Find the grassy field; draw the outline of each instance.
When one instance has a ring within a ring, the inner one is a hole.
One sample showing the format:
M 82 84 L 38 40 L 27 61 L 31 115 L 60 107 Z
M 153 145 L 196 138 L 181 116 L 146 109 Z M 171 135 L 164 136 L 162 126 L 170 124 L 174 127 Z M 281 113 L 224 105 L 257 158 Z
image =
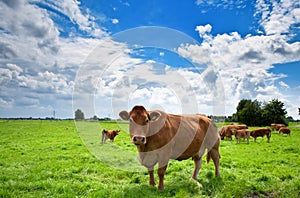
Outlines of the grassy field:
M 161 192 L 155 187 L 148 186 L 148 177 L 146 169 L 139 165 L 135 146 L 131 144 L 127 131 L 129 126 L 125 123 L 118 124 L 111 122 L 100 123 L 96 122 L 85 122 L 63 121 L 44 121 L 40 120 L 32 121 L 21 120 L 17 121 L 11 121 L 1 120 L 0 128 L 0 197 L 144 197 L 290 197 L 300 197 L 300 160 L 299 156 L 300 132 L 299 123 L 290 123 L 291 136 L 280 135 L 276 132 L 272 133 L 270 144 L 264 138 L 259 138 L 255 144 L 252 138 L 249 145 L 242 141 L 239 145 L 234 141 L 225 140 L 221 142 L 221 178 L 215 178 L 213 163 L 203 164 L 199 174 L 198 181 L 202 185 L 202 189 L 189 181 L 193 168 L 193 160 L 170 162 L 165 179 L 165 190 Z M 100 128 L 114 129 L 121 128 L 121 134 L 116 137 L 114 145 L 108 142 L 105 146 L 100 144 Z

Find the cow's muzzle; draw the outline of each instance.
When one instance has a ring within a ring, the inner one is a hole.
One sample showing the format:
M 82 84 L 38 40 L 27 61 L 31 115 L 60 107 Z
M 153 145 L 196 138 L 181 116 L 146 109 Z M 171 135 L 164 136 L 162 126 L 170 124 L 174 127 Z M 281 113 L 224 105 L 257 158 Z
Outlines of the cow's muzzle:
M 132 142 L 136 145 L 146 144 L 146 137 L 144 136 L 133 136 L 132 138 Z

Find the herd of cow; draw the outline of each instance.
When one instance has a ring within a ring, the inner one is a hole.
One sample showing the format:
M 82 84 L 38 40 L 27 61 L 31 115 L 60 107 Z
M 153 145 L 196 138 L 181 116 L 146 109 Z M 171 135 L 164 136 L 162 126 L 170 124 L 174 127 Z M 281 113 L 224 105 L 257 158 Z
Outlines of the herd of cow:
M 158 190 L 164 190 L 164 176 L 170 159 L 174 159 L 179 161 L 191 158 L 194 162 L 194 170 L 191 177 L 192 181 L 196 179 L 202 164 L 202 157 L 207 149 L 206 159 L 208 164 L 211 158 L 214 163 L 216 176 L 220 176 L 220 155 L 219 151 L 220 143 L 220 139 L 228 138 L 231 139 L 234 134 L 239 143 L 242 137 L 248 141 L 251 135 L 255 142 L 257 137 L 267 136 L 269 142 L 271 135 L 271 130 L 279 130 L 279 133 L 283 133 L 290 134 L 290 130 L 283 125 L 277 124 L 272 124 L 271 128 L 262 128 L 250 131 L 246 125 L 236 124 L 232 124 L 227 126 L 223 126 L 219 132 L 216 125 L 207 117 L 203 115 L 179 115 L 169 114 L 160 110 L 148 111 L 142 106 L 136 106 L 130 111 L 123 110 L 118 115 L 124 120 L 129 121 L 129 131 L 131 142 L 137 147 L 140 163 L 148 169 L 149 177 L 149 184 L 155 186 L 154 173 L 154 166 L 158 163 L 158 173 L 159 179 Z M 119 134 L 120 130 L 104 130 L 102 132 L 102 144 L 108 139 L 113 142 L 115 137 Z
M 243 124 L 233 124 L 225 126 L 222 126 L 219 132 L 221 138 L 223 141 L 225 137 L 228 139 L 232 140 L 232 135 L 234 135 L 236 139 L 237 143 L 239 143 L 241 139 L 246 139 L 248 144 L 251 135 L 254 139 L 254 142 L 256 142 L 257 137 L 262 137 L 266 136 L 269 143 L 271 136 L 271 132 L 275 130 L 280 132 L 278 133 L 281 134 L 285 134 L 290 135 L 290 129 L 288 128 L 283 124 L 278 124 L 272 123 L 274 124 L 271 124 L 270 128 L 261 128 L 250 131 L 247 125 Z

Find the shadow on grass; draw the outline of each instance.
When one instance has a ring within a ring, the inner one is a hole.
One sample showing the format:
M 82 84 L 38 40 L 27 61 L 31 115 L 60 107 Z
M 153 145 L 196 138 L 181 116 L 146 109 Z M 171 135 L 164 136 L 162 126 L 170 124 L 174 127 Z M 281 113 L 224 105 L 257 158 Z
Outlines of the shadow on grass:
M 214 176 L 210 178 L 205 178 L 197 180 L 199 183 L 197 185 L 195 181 L 190 181 L 189 179 L 185 180 L 177 181 L 165 181 L 165 190 L 161 191 L 157 189 L 157 185 L 153 187 L 147 184 L 148 183 L 142 184 L 131 185 L 123 189 L 123 196 L 126 197 L 194 197 L 205 196 L 212 197 L 218 193 L 222 189 L 224 185 L 222 178 Z

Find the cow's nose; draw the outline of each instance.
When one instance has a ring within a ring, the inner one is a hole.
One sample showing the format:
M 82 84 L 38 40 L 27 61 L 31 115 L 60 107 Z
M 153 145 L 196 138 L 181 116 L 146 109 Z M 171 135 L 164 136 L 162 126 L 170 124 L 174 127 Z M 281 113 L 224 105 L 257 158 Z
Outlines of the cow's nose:
M 132 138 L 134 144 L 145 144 L 146 142 L 146 137 L 144 136 L 134 136 L 133 139 Z

